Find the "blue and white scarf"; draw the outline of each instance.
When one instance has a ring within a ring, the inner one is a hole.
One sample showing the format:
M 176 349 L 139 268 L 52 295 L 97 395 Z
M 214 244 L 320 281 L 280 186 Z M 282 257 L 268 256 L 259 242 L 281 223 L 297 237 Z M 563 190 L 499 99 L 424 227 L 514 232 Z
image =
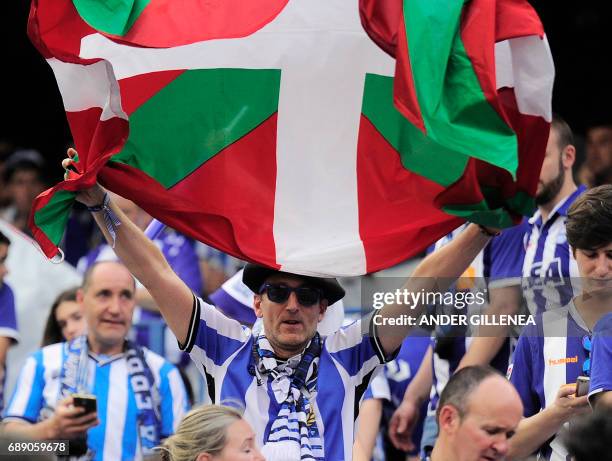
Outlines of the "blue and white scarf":
M 160 399 L 155 386 L 153 374 L 146 362 L 142 348 L 127 340 L 125 356 L 128 370 L 128 379 L 134 393 L 136 402 L 138 426 L 143 455 L 154 453 L 154 448 L 159 445 L 161 436 Z M 63 399 L 75 393 L 89 393 L 87 378 L 88 368 L 88 355 L 87 336 L 83 335 L 76 338 L 67 344 L 67 355 L 60 374 L 60 399 Z M 83 459 L 92 459 L 95 454 L 90 451 Z
M 316 422 L 313 403 L 310 402 L 316 396 L 319 358 L 321 351 L 321 339 L 318 332 L 310 342 L 303 353 L 290 358 L 285 361 L 277 359 L 268 340 L 262 335 L 257 338 L 255 345 L 255 351 L 258 359 L 257 368 L 260 374 L 264 375 L 268 374 L 272 378 L 271 387 L 277 401 L 281 406 L 278 414 L 272 424 L 269 434 L 262 451 L 270 459 L 313 460 L 324 461 L 324 454 L 323 445 Z

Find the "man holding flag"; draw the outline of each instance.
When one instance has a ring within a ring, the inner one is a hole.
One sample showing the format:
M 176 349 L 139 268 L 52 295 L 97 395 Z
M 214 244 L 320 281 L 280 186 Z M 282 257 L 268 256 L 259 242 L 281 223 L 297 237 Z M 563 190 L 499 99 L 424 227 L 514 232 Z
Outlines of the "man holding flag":
M 78 193 L 78 199 L 92 210 L 96 221 L 121 260 L 154 297 L 164 318 L 179 340 L 181 347 L 190 352 L 201 373 L 209 375 L 214 382 L 214 402 L 237 400 L 244 406 L 246 418 L 256 430 L 257 439 L 269 461 L 305 459 L 351 460 L 355 407 L 372 374 L 380 364 L 393 357 L 411 326 L 391 326 L 403 313 L 417 317 L 422 309 L 418 306 L 412 310 L 400 305 L 389 305 L 379 311 L 386 325 L 375 327 L 369 317 L 323 339 L 315 331 L 327 307 L 344 296 L 344 291 L 335 279 L 303 276 L 252 264 L 246 266 L 243 278 L 245 284 L 255 292 L 254 304 L 256 315 L 263 319 L 264 333 L 257 337 L 236 321 L 229 319 L 197 297 L 172 270 L 159 250 L 119 209 L 99 185 Z M 448 246 L 424 260 L 403 287 L 410 291 L 438 289 L 436 277 L 454 278 L 460 275 L 493 235 L 491 230 L 473 225 Z M 62 166 L 68 168 L 73 160 L 65 159 Z M 69 149 L 69 157 L 76 153 Z
M 425 259 L 405 286 L 408 291 L 436 289 L 435 277 L 457 278 L 494 233 L 488 229 L 506 227 L 521 213 L 530 212 L 550 119 L 553 66 L 542 26 L 529 3 L 503 0 L 384 2 L 332 0 L 286 0 L 240 3 L 240 8 L 156 1 L 136 5 L 74 0 L 33 0 L 29 24 L 30 37 L 55 71 L 80 157 L 65 160 L 66 180 L 40 196 L 29 223 L 46 256 L 57 256 L 64 216 L 75 198 L 88 206 L 121 260 L 152 294 L 170 328 L 198 365 L 214 381 L 214 400 L 239 399 L 268 459 L 350 460 L 356 402 L 378 364 L 392 357 L 411 327 L 393 322 L 402 315 L 417 316 L 421 310 L 393 304 L 381 310 L 383 325 L 374 329 L 368 319 L 321 339 L 315 328 L 328 306 L 345 295 L 336 280 L 312 275 L 359 275 L 383 269 L 410 257 L 467 219 L 489 227 L 471 226 L 449 246 Z M 243 281 L 254 293 L 255 312 L 263 321 L 265 333 L 257 337 L 198 298 L 174 274 L 161 254 L 109 199 L 98 183 L 133 201 L 165 224 L 237 257 L 262 264 L 246 266 Z

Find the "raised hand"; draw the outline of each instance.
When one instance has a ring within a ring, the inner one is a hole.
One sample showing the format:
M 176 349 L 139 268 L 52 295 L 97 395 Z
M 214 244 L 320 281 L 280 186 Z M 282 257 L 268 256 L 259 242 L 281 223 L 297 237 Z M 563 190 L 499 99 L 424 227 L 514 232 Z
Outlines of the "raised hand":
M 76 198 L 78 201 L 89 207 L 99 205 L 102 203 L 105 191 L 97 182 L 95 185 L 88 189 L 78 191 Z M 66 179 L 70 168 L 74 161 L 74 157 L 77 155 L 77 151 L 70 147 L 67 151 L 67 158 L 61 161 L 62 167 L 66 170 L 65 179 Z

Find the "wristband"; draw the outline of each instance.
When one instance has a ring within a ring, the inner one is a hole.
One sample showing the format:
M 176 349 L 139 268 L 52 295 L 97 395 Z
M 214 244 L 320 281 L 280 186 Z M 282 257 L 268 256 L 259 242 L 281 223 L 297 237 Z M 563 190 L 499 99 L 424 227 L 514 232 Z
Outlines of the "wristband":
M 98 205 L 88 206 L 87 209 L 91 212 L 98 212 L 102 211 L 104 213 L 103 216 L 107 231 L 111 237 L 112 241 L 111 246 L 114 250 L 116 241 L 116 230 L 121 224 L 121 222 L 113 211 L 110 207 L 110 198 L 109 194 L 105 192 L 102 203 Z
M 93 212 L 99 212 L 105 209 L 103 208 L 108 205 L 109 202 L 110 204 L 110 199 L 107 192 L 105 192 L 103 196 L 103 199 L 101 203 L 97 205 L 89 206 L 87 207 L 88 211 Z

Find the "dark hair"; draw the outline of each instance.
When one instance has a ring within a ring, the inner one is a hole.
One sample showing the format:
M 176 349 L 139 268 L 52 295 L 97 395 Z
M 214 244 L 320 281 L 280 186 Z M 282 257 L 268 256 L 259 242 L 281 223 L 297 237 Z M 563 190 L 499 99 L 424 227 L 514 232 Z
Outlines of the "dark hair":
M 589 190 L 578 197 L 568 210 L 566 226 L 567 240 L 573 249 L 580 249 L 593 250 L 604 246 L 612 242 L 612 185 L 606 184 Z
M 486 378 L 493 376 L 503 377 L 498 371 L 489 366 L 482 366 L 468 366 L 458 371 L 450 378 L 441 395 L 438 404 L 436 416 L 439 424 L 439 417 L 441 409 L 446 405 L 450 405 L 456 408 L 461 418 L 463 418 L 467 412 L 467 406 L 470 395 Z
M 574 138 L 573 133 L 570 127 L 566 121 L 561 117 L 557 114 L 553 114 L 551 125 L 555 131 L 557 135 L 557 144 L 560 151 L 562 151 L 566 146 L 570 145 L 574 145 Z
M 610 460 L 610 441 L 612 438 L 612 419 L 609 413 L 610 409 L 605 410 L 597 410 L 593 413 L 587 416 L 572 422 L 570 426 L 569 431 L 564 434 L 564 441 L 569 454 L 573 456 L 576 461 Z
M 10 245 L 10 239 L 4 234 L 0 231 L 0 244 L 3 244 Z
M 67 301 L 76 301 L 76 295 L 78 288 L 76 287 L 64 291 L 57 296 L 52 305 L 48 316 L 44 331 L 41 347 L 65 341 L 65 339 L 62 334 L 61 329 L 56 319 L 55 313 L 60 304 Z

